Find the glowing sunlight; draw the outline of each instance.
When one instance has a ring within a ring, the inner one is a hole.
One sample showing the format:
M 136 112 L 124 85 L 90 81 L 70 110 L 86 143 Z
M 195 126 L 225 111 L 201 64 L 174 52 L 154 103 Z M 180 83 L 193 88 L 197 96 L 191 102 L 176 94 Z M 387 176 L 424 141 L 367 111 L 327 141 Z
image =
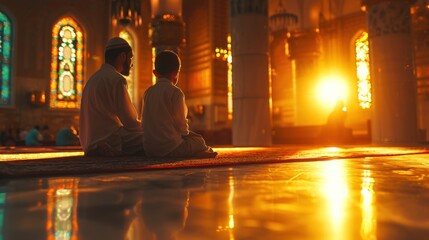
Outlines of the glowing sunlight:
M 317 98 L 318 102 L 328 109 L 332 109 L 336 102 L 339 100 L 346 102 L 347 98 L 348 91 L 347 86 L 344 79 L 338 76 L 328 76 L 323 78 L 319 83 L 316 88 Z

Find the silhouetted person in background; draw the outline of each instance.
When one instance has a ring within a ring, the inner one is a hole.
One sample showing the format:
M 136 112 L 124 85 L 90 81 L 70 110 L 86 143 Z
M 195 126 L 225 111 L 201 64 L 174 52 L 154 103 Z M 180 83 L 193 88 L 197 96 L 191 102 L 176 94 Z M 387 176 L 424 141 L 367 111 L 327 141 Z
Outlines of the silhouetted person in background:
M 41 133 L 43 137 L 44 146 L 45 145 L 49 145 L 53 144 L 53 136 L 50 132 L 49 127 L 48 125 L 44 125 L 42 128 Z
M 323 136 L 324 140 L 328 142 L 329 143 L 343 143 L 346 139 L 346 133 L 345 122 L 347 111 L 343 101 L 339 100 L 338 100 L 329 116 L 325 127 Z
M 36 125 L 29 131 L 28 132 L 26 136 L 25 143 L 26 146 L 38 146 L 42 145 L 43 137 L 43 136 L 40 132 L 40 127 L 37 125 Z
M 74 129 L 70 127 L 67 127 L 60 129 L 56 135 L 56 145 L 59 146 L 75 146 L 79 145 L 79 139 L 77 135 L 77 131 Z
M 3 145 L 7 147 L 16 146 L 17 140 L 14 136 L 13 132 L 13 128 L 8 128 L 7 131 L 2 132 L 2 141 Z
M 330 114 L 328 118 L 327 125 L 330 126 L 337 128 L 344 128 L 344 125 L 346 117 L 346 112 L 347 110 L 345 106 L 343 101 L 339 100 L 338 100 L 333 110 Z
M 21 141 L 25 143 L 26 137 L 29 131 L 29 130 L 28 126 L 27 128 L 23 129 L 22 128 L 19 134 L 19 141 Z

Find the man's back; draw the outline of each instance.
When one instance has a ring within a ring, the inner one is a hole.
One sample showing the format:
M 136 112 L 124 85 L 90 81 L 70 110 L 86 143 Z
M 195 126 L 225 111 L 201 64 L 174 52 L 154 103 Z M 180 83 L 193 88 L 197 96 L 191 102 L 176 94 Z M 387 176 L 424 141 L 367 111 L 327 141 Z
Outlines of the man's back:
M 121 127 L 125 125 L 130 128 L 140 129 L 137 119 L 137 115 L 132 105 L 126 92 L 125 84 L 125 80 L 120 74 L 116 72 L 114 68 L 108 64 L 104 64 L 99 71 L 94 74 L 88 81 L 85 86 L 83 93 L 80 114 L 80 140 L 84 151 L 95 147 L 96 143 L 106 138 Z
M 104 61 L 105 62 L 97 72 L 93 74 L 84 87 L 81 104 L 80 119 L 80 143 L 86 155 L 92 156 L 96 155 L 107 156 L 121 156 L 137 154 L 143 154 L 143 133 L 140 122 L 137 118 L 137 114 L 133 104 L 128 93 L 126 80 L 123 76 L 128 76 L 132 67 L 132 62 L 133 52 L 130 45 L 125 39 L 118 37 L 109 38 L 105 48 Z

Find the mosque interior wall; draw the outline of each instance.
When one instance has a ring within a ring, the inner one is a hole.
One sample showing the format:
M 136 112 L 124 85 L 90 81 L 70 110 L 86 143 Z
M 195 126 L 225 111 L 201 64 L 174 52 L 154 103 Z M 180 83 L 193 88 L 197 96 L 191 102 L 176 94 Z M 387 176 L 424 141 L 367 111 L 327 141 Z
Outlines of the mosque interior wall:
M 53 133 L 63 127 L 72 125 L 78 129 L 79 109 L 65 109 L 51 108 L 49 104 L 52 28 L 56 21 L 65 16 L 71 16 L 81 27 L 85 36 L 84 47 L 84 82 L 103 64 L 104 45 L 109 37 L 118 35 L 124 29 L 131 33 L 136 42 L 134 52 L 136 77 L 134 103 L 139 114 L 141 110 L 141 100 L 145 91 L 152 83 L 152 48 L 150 40 L 149 25 L 151 18 L 150 0 L 141 0 L 143 25 L 136 27 L 111 26 L 109 0 L 81 0 L 67 1 L 45 0 L 42 5 L 39 1 L 28 0 L 0 2 L 0 11 L 7 13 L 13 23 L 12 104 L 8 106 L 0 106 L 0 131 L 24 129 L 37 125 L 48 125 Z M 182 18 L 185 24 L 185 38 L 179 54 L 182 59 L 182 69 L 179 84 L 186 96 L 189 109 L 191 129 L 212 134 L 217 131 L 230 131 L 232 121 L 228 116 L 228 60 L 216 56 L 215 49 L 227 49 L 229 29 L 229 0 L 183 0 Z M 320 5 L 312 3 L 309 7 L 319 6 L 325 17 L 323 21 L 318 22 L 319 55 L 314 59 L 314 68 L 318 74 L 326 71 L 337 72 L 345 76 L 350 95 L 347 101 L 348 112 L 346 125 L 357 133 L 368 134 L 368 121 L 371 117 L 370 111 L 360 108 L 357 96 L 357 86 L 354 42 L 359 34 L 368 31 L 367 14 L 360 10 L 360 5 L 346 0 L 344 6 L 336 5 L 332 14 L 327 14 L 327 1 L 319 1 Z M 274 128 L 297 126 L 296 116 L 297 112 L 296 105 L 297 90 L 296 85 L 296 64 L 288 51 L 288 39 L 285 35 L 270 35 L 270 46 L 272 106 L 272 122 Z M 418 93 L 419 125 L 421 129 L 426 129 L 429 122 L 429 49 L 427 29 L 428 8 L 413 11 L 413 34 L 415 41 L 416 76 L 418 81 Z M 298 1 L 284 1 L 290 3 L 291 9 L 301 18 L 306 18 L 303 14 L 312 12 Z M 46 103 L 38 105 L 30 104 L 30 93 L 44 91 L 46 95 Z M 318 113 L 313 122 L 308 120 L 307 125 L 323 125 L 329 113 L 329 109 Z M 315 19 L 307 19 L 299 25 L 308 31 Z M 271 14 L 278 1 L 269 1 Z M 317 79 L 309 79 L 308 86 L 314 85 Z M 305 50 L 315 46 L 305 45 L 300 46 Z M 309 66 L 300 66 L 304 69 Z

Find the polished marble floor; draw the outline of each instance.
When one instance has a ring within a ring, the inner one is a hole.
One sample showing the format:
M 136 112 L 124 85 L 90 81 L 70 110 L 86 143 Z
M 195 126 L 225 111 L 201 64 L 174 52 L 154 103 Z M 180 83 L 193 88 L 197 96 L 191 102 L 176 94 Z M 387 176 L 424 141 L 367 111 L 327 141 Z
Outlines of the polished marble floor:
M 410 154 L 398 156 L 381 156 L 317 161 L 270 164 L 258 164 L 223 167 L 168 170 L 153 170 L 137 172 L 41 178 L 3 179 L 0 186 L 0 239 L 87 239 L 91 240 L 176 239 L 188 240 L 217 239 L 280 239 L 429 239 L 429 154 Z

